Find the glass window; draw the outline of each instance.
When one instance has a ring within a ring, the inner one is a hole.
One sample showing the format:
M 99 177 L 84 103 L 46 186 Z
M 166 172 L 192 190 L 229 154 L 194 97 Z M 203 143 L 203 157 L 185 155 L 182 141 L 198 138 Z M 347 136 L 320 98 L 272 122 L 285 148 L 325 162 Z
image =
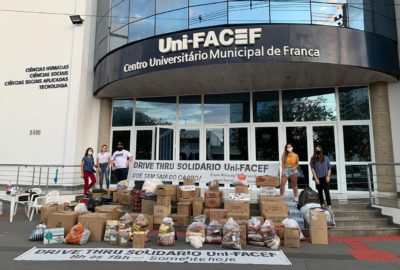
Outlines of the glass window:
M 156 0 L 156 14 L 161 13 L 173 10 L 184 8 L 188 6 L 188 0 Z
M 189 0 L 189 6 L 200 5 L 208 4 L 212 4 L 216 2 L 216 0 Z M 217 1 L 220 2 L 226 2 L 226 0 L 220 0 L 222 1 Z
M 130 13 L 129 18 L 130 16 L 130 22 L 131 22 L 143 19 L 147 17 L 155 15 L 155 0 L 130 0 Z
M 321 0 L 319 1 L 311 2 L 312 8 L 311 6 L 312 12 L 312 23 L 314 24 L 325 25 L 338 26 L 342 25 L 346 22 L 347 18 L 345 18 L 347 11 L 346 12 L 347 6 L 347 0 Z
M 152 158 L 153 145 L 152 142 L 153 134 L 153 130 L 137 130 L 136 137 L 136 159 L 139 160 L 151 160 Z
M 307 128 L 305 127 L 286 127 L 286 143 L 291 143 L 293 147 L 293 152 L 295 152 L 299 157 L 299 161 L 309 161 L 308 157 L 307 138 Z M 282 148 L 282 154 L 284 150 Z
M 291 23 L 308 24 L 311 22 L 310 17 L 310 0 L 298 0 L 292 1 L 272 0 L 270 1 L 271 9 L 270 7 L 271 17 L 271 23 Z
M 171 125 L 175 124 L 176 120 L 176 97 L 163 97 L 161 98 L 142 98 L 136 100 L 136 105 L 135 122 L 137 126 L 156 125 Z
M 331 88 L 325 89 L 314 89 L 300 90 L 292 91 L 294 90 L 283 91 L 282 97 L 283 107 L 283 120 L 286 121 L 300 122 L 305 121 L 329 121 L 336 120 L 336 110 L 335 89 Z
M 331 171 L 330 184 L 329 188 L 332 190 L 338 190 L 338 185 L 337 172 L 336 165 L 332 165 L 331 163 Z
M 133 114 L 133 100 L 113 100 L 113 110 L 112 125 L 113 127 L 124 126 L 132 126 Z
M 269 23 L 269 0 L 254 0 L 250 1 L 236 0 L 230 0 L 229 3 L 229 16 L 228 16 L 230 24 L 261 23 Z
M 346 176 L 347 190 L 350 191 L 368 191 L 368 181 L 367 170 L 367 166 L 357 165 L 350 165 L 346 166 Z
M 349 22 L 349 27 L 351 28 L 368 31 L 372 31 L 372 27 L 371 23 L 372 19 L 372 15 L 370 11 L 371 10 L 371 6 L 364 0 L 353 0 L 348 4 Z
M 140 20 L 139 20 L 129 25 L 129 41 L 135 41 L 143 39 L 149 37 L 154 36 L 155 24 L 155 16 Z
M 180 132 L 180 160 L 199 160 L 200 138 L 200 131 L 197 129 L 181 129 Z
M 174 129 L 170 128 L 160 128 L 159 131 L 159 141 L 158 139 L 159 147 L 159 160 L 173 160 L 174 158 L 173 152 L 174 148 Z
M 99 22 L 97 23 L 96 28 L 96 44 L 100 43 L 108 34 L 109 36 L 110 17 L 110 13 L 108 13 L 104 16 L 106 17 L 101 18 Z
M 97 3 L 97 15 L 100 16 L 104 16 L 111 8 L 111 0 L 98 0 Z
M 96 50 L 96 59 L 97 61 L 104 56 L 104 55 L 108 53 L 109 49 L 109 39 L 108 37 L 101 41 Z
M 227 94 L 205 95 L 204 100 L 204 119 L 205 123 L 210 124 L 235 123 L 242 123 L 249 122 L 250 118 L 249 111 L 249 99 L 250 101 L 249 93 L 238 93 L 236 94 Z
M 179 124 L 184 125 L 196 124 L 200 124 L 201 122 L 201 96 L 183 96 L 179 97 Z
M 340 116 L 341 120 L 366 120 L 370 119 L 369 105 L 368 88 L 366 87 L 349 87 L 345 88 L 339 88 L 339 94 Z
M 118 29 L 128 24 L 129 10 L 129 0 L 114 0 L 113 3 L 113 7 L 111 13 L 111 28 L 110 32 L 113 32 Z
M 188 27 L 188 9 L 186 8 L 156 15 L 156 35 L 161 34 L 173 32 L 185 29 L 189 28 Z
M 256 137 L 256 161 L 279 161 L 278 137 L 278 127 L 255 127 Z
M 253 122 L 279 122 L 279 95 L 278 91 L 271 91 L 267 92 L 253 92 Z
M 236 160 L 247 161 L 248 159 L 248 129 L 246 128 L 230 128 L 229 131 L 229 146 L 230 144 L 229 152 L 230 160 Z
M 221 3 L 202 5 L 198 6 L 190 7 L 189 14 L 189 28 L 196 28 L 210 26 L 214 25 L 227 24 L 227 5 L 225 1 Z
M 224 160 L 224 129 L 222 128 L 210 128 L 206 130 L 206 152 L 207 160 Z
M 315 145 L 320 145 L 322 148 L 324 156 L 325 154 L 329 159 L 331 161 L 335 161 L 336 159 L 335 146 L 335 140 L 334 127 L 332 126 L 314 126 L 313 129 L 313 147 L 317 146 Z
M 343 126 L 343 133 L 344 143 L 345 157 L 346 161 L 355 162 L 371 161 L 370 135 L 369 129 L 369 125 L 359 125 L 357 126 Z
M 117 48 L 122 46 L 126 44 L 127 42 L 127 37 L 124 37 L 112 35 L 110 37 L 110 51 Z
M 129 131 L 113 131 L 112 144 L 112 153 L 113 153 L 117 150 L 117 146 L 118 142 L 122 142 L 123 146 L 124 144 L 124 149 L 130 151 L 130 142 L 131 132 Z

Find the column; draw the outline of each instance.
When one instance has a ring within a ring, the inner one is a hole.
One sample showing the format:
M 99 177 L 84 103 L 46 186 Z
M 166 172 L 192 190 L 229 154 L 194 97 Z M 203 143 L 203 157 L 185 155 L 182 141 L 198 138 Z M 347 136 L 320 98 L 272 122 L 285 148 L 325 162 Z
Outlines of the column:
M 393 147 L 392 138 L 388 93 L 388 84 L 385 82 L 379 82 L 369 85 L 370 92 L 371 110 L 374 140 L 375 156 L 376 163 L 394 163 Z M 376 173 L 378 184 L 378 192 L 396 192 L 396 183 L 394 166 L 376 166 Z
M 110 152 L 111 150 L 110 139 L 111 132 L 112 118 L 111 120 L 112 112 L 112 99 L 108 98 L 101 98 L 100 103 L 100 113 L 99 124 L 98 145 L 98 149 L 100 150 L 102 145 L 104 144 L 108 145 L 109 149 Z

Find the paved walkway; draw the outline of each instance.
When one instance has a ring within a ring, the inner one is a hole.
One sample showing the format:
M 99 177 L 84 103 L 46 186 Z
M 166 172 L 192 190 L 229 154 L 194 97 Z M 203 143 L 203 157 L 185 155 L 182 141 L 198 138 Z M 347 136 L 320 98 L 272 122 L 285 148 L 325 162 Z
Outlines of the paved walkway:
M 293 266 L 278 266 L 252 265 L 250 269 L 307 269 L 330 270 L 361 269 L 366 270 L 371 269 L 375 270 L 396 269 L 400 269 L 400 236 L 379 237 L 345 238 L 330 238 L 330 245 L 313 245 L 307 241 L 302 241 L 300 249 L 282 247 L 282 250 L 291 262 Z M 57 270 L 70 269 L 105 269 L 109 270 L 113 267 L 117 266 L 122 268 L 129 267 L 140 267 L 140 269 L 169 269 L 173 270 L 188 269 L 188 264 L 174 264 L 106 262 L 19 262 L 12 260 L 31 248 L 35 246 L 39 247 L 44 246 L 39 242 L 31 242 L 27 240 L 28 236 L 35 225 L 38 221 L 38 216 L 34 221 L 29 222 L 22 212 L 16 216 L 14 223 L 9 222 L 7 213 L 8 209 L 4 204 L 5 212 L 0 217 L 0 269 L 50 269 L 57 268 Z M 244 265 L 214 264 L 211 269 L 220 269 L 229 270 L 242 269 Z M 183 235 L 180 235 L 178 242 L 173 249 L 193 249 L 184 242 Z M 93 242 L 81 247 L 115 247 L 115 246 L 102 242 Z M 211 265 L 197 264 L 190 264 L 191 270 L 202 269 L 207 269 Z M 219 245 L 206 245 L 203 249 L 219 249 Z M 247 246 L 243 249 L 250 250 L 260 250 L 260 248 L 252 246 Z M 157 248 L 154 239 L 152 243 L 146 245 L 150 248 Z M 53 245 L 45 247 L 58 247 L 62 248 L 68 246 L 62 245 Z

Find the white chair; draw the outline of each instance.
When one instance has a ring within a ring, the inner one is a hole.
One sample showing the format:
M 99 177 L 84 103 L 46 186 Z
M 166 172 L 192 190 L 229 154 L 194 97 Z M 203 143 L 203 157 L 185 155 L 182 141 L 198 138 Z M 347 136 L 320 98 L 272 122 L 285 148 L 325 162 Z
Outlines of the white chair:
M 33 195 L 31 195 L 29 200 L 28 205 L 27 217 L 29 218 L 31 209 L 32 206 L 35 198 L 41 195 L 42 192 L 40 188 L 33 188 L 28 191 Z
M 44 204 L 49 203 L 59 203 L 60 201 L 59 191 L 51 191 L 45 196 L 36 197 L 31 208 L 30 219 L 30 221 L 32 221 L 34 212 L 36 212 L 38 215 L 38 212 L 42 207 Z

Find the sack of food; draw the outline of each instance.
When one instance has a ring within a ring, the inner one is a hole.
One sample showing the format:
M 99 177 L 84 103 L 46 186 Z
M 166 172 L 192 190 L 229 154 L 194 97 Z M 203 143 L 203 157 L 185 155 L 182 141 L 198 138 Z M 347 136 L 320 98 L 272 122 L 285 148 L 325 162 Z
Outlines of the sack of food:
M 267 219 L 268 220 L 265 220 L 264 224 L 261 225 L 260 230 L 260 234 L 262 235 L 263 239 L 264 242 L 266 246 L 272 249 L 278 249 L 280 246 L 280 239 L 276 232 L 275 226 L 273 222 Z
M 247 239 L 249 244 L 254 245 L 260 246 L 264 246 L 263 236 L 261 235 L 260 230 L 262 224 L 260 220 L 261 219 L 255 218 L 257 217 L 252 217 L 252 218 L 248 220 L 248 237 Z
M 285 228 L 295 228 L 300 230 L 300 240 L 304 240 L 305 238 L 302 232 L 298 222 L 296 222 L 298 221 L 292 218 L 287 218 L 283 220 L 282 223 L 283 224 Z
M 64 240 L 65 243 L 70 244 L 81 244 L 79 245 L 85 244 L 87 243 L 90 236 L 90 231 L 83 226 L 82 224 L 78 223 L 77 225 L 73 226 L 67 236 Z
M 142 187 L 142 191 L 145 193 L 156 193 L 157 187 L 158 185 L 162 185 L 163 184 L 161 180 L 156 178 L 152 178 L 154 179 L 146 179 Z
M 186 233 L 186 243 L 194 243 L 195 246 L 193 247 L 197 248 L 202 247 L 202 245 L 205 241 L 206 227 L 204 223 L 196 221 L 193 221 L 188 227 Z M 198 239 L 196 241 L 192 241 L 194 237 Z
M 162 223 L 159 228 L 159 231 L 157 239 L 157 244 L 160 246 L 173 246 L 175 243 L 175 233 L 174 224 L 172 218 L 168 217 L 164 218 Z
M 74 211 L 83 212 L 88 212 L 88 211 L 87 207 L 85 203 L 79 203 L 74 207 Z
M 106 242 L 110 242 L 111 240 L 111 235 L 116 235 L 117 233 L 117 228 L 119 221 L 117 220 L 107 220 L 106 223 L 104 238 L 105 243 Z
M 240 226 L 232 219 L 234 218 L 229 218 L 227 222 L 224 226 L 223 229 L 223 233 L 222 246 L 223 248 L 232 249 L 241 249 Z
M 44 230 L 48 227 L 44 224 L 40 224 L 36 226 L 35 227 L 31 233 L 28 239 L 31 241 L 43 241 L 44 235 Z
M 232 183 L 234 185 L 241 185 L 248 186 L 248 182 L 247 177 L 244 173 L 241 173 L 237 175 L 236 176 Z
M 149 223 L 145 216 L 142 214 L 140 214 L 136 219 L 133 224 L 133 230 L 134 232 L 138 232 L 140 231 L 145 233 L 145 241 L 148 242 L 150 241 L 149 230 Z
M 222 226 L 220 222 L 215 220 L 212 220 L 207 227 L 207 230 L 206 243 L 213 244 L 221 244 L 222 242 Z
M 128 214 L 124 214 L 119 220 L 118 226 L 118 230 L 122 230 L 127 228 L 131 228 L 133 225 L 133 218 Z

